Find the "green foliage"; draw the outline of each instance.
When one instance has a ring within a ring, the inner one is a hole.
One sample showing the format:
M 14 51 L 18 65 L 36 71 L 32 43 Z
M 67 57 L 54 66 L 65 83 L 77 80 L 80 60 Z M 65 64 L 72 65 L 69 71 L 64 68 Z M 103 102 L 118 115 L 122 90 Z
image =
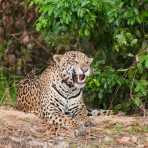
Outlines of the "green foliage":
M 0 69 L 0 105 L 2 104 L 13 105 L 16 99 L 16 77 L 12 75 L 7 75 L 9 74 L 4 73 L 4 70 Z
M 87 84 L 86 88 L 87 91 L 90 97 L 92 93 L 93 93 L 97 94 L 94 97 L 94 105 L 95 103 L 97 108 L 98 107 L 100 106 L 106 109 L 108 108 L 112 100 L 111 99 L 112 96 L 114 96 L 113 92 L 114 88 L 119 87 L 126 85 L 127 81 L 123 78 L 121 77 L 120 73 L 115 71 L 116 70 L 111 67 L 107 66 L 104 69 L 102 68 L 98 65 L 96 69 L 96 72 L 89 78 Z M 96 100 L 98 100 L 99 98 L 99 104 L 97 104 Z
M 76 0 L 78 1 L 72 0 L 44 0 L 46 1 L 38 0 L 32 0 L 32 3 L 37 5 L 38 6 L 38 10 L 41 15 L 40 16 L 38 19 L 36 26 L 38 31 L 44 30 L 45 29 L 49 31 L 57 33 L 66 32 L 68 31 L 74 34 L 82 36 L 89 36 L 92 31 L 99 20 L 99 16 L 98 14 L 102 15 L 101 13 L 103 8 L 102 3 L 102 1 L 94 0 Z
M 140 55 L 139 55 L 137 63 L 136 63 L 125 69 L 114 69 L 110 66 L 105 66 L 103 69 L 99 63 L 97 66 L 96 61 L 93 65 L 94 69 L 96 70 L 93 74 L 88 80 L 86 88 L 86 91 L 89 96 L 93 97 L 91 101 L 89 102 L 95 104 L 96 108 L 100 106 L 106 109 L 111 108 L 113 107 L 115 111 L 122 110 L 126 112 L 130 111 L 131 110 L 137 110 L 140 106 L 140 108 L 147 103 L 148 99 L 148 82 L 147 80 L 148 76 L 146 72 L 147 68 L 146 64 L 148 60 L 147 58 L 148 54 L 147 52 L 145 52 Z
M 140 14 L 144 11 L 140 9 L 139 9 L 141 5 L 145 2 L 146 4 L 146 0 L 142 2 L 141 2 L 137 0 L 128 0 L 130 1 L 126 0 L 122 1 L 123 0 L 112 0 L 114 1 L 109 0 L 108 3 L 109 5 L 107 7 L 107 11 L 108 9 L 107 13 L 109 20 L 110 23 L 112 23 L 117 26 L 124 26 L 126 24 L 130 26 L 134 25 L 135 24 L 141 24 L 144 19 L 145 21 L 145 16 Z
M 129 79 L 132 83 L 130 84 L 131 96 L 131 97 L 134 102 L 136 106 L 140 106 L 142 105 L 142 101 L 146 103 L 148 100 L 148 82 L 147 80 L 148 76 L 146 72 L 148 59 L 148 53 L 146 52 L 142 53 L 144 54 L 139 55 L 139 60 L 137 64 L 133 66 L 131 70 L 130 68 L 129 74 L 128 72 Z M 134 76 L 131 76 L 131 71 L 133 73 L 132 75 Z
M 81 47 L 84 47 L 86 52 L 91 52 L 96 55 L 93 65 L 93 75 L 87 79 L 86 96 L 88 96 L 88 102 L 94 106 L 99 107 L 125 111 L 125 112 L 134 111 L 142 107 L 146 108 L 148 101 L 148 83 L 147 81 L 148 77 L 147 73 L 148 65 L 148 53 L 147 51 L 148 45 L 147 41 L 148 37 L 146 31 L 146 25 L 148 18 L 146 0 L 143 1 L 135 0 L 77 0 L 77 1 L 73 0 L 31 0 L 31 5 L 35 4 L 37 7 L 40 15 L 36 23 L 37 30 L 43 32 L 45 37 L 48 41 L 48 43 L 54 42 L 54 47 L 58 46 L 62 36 L 69 36 L 69 38 L 73 37 L 78 40 Z M 67 39 L 66 44 L 71 44 Z M 93 46 L 89 47 L 93 44 Z
M 137 46 L 138 39 L 136 37 L 135 38 L 133 34 L 128 31 L 124 30 L 126 29 L 121 29 L 121 27 L 118 31 L 118 28 L 116 32 L 115 30 L 114 37 L 114 42 L 113 49 L 117 51 L 118 52 L 126 53 L 130 51 L 130 49 L 135 48 L 136 44 Z
M 93 69 L 92 76 L 88 78 L 85 90 L 86 100 L 89 104 L 98 108 L 109 109 L 113 109 L 117 111 L 121 110 L 126 112 L 143 110 L 148 107 L 148 77 L 147 73 L 148 67 L 148 41 L 147 25 L 148 21 L 147 4 L 147 0 L 90 0 L 27 0 L 30 4 L 36 6 L 39 15 L 36 21 L 36 29 L 43 34 L 44 39 L 46 40 L 50 49 L 48 52 L 58 51 L 64 48 L 64 50 L 84 48 L 86 53 L 90 54 L 94 57 L 94 61 L 92 65 Z M 23 47 L 22 53 L 19 53 L 20 48 L 17 48 L 18 42 L 14 49 L 13 46 L 4 47 L 0 44 L 0 62 L 3 62 L 3 66 L 0 65 L 0 103 L 4 102 L 4 97 L 8 100 L 12 97 L 15 101 L 16 91 L 16 85 L 15 83 L 18 76 L 11 74 L 9 68 L 12 69 L 14 65 L 8 59 L 8 54 L 15 55 L 17 63 L 20 69 L 26 65 L 20 63 L 27 63 L 26 60 L 20 58 L 20 56 L 25 55 L 25 59 L 33 62 L 33 54 L 39 55 L 44 51 L 37 52 L 37 50 L 30 50 L 30 47 L 39 47 L 33 45 L 36 44 L 43 47 L 40 38 L 32 40 L 33 36 L 30 32 L 19 34 L 12 34 L 11 29 L 13 25 L 9 25 L 10 29 L 4 29 L 10 31 L 10 33 L 7 38 L 13 35 L 15 39 L 23 43 Z M 25 14 L 22 18 L 26 18 L 26 22 L 32 20 L 32 16 L 36 17 L 33 10 L 31 14 L 24 9 Z M 21 26 L 23 20 L 18 21 L 14 21 L 16 27 Z M 22 27 L 27 29 L 30 23 L 25 26 L 23 24 Z M 6 26 L 1 23 L 1 29 Z M 5 19 L 0 18 L 2 23 Z M 7 56 L 5 50 L 9 51 Z M 4 61 L 4 54 L 7 57 Z M 48 47 L 43 49 L 47 51 Z M 31 57 L 31 52 L 33 53 Z

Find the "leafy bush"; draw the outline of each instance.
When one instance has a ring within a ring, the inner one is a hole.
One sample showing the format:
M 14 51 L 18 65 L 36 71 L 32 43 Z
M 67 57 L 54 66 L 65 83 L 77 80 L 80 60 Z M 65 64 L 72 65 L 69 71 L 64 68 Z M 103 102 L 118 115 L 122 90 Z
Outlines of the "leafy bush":
M 0 69 L 0 105 L 2 104 L 13 105 L 15 103 L 16 93 L 16 83 L 15 83 L 17 78 L 16 77 L 15 75 L 9 75 L 5 73 L 4 74 L 4 70 Z
M 57 33 L 66 32 L 68 31 L 74 34 L 82 36 L 89 36 L 92 31 L 92 30 L 99 20 L 99 15 L 96 14 L 102 13 L 99 11 L 102 10 L 102 2 L 100 1 L 101 2 L 94 0 L 83 0 L 85 1 L 77 0 L 79 1 L 71 0 L 70 1 L 64 0 L 47 0 L 43 2 L 44 1 L 38 0 L 32 0 L 33 3 L 37 5 L 38 5 L 38 9 L 41 14 L 37 22 L 36 26 L 38 31 L 46 29 L 50 32 L 54 32 Z
M 54 43 L 54 48 L 59 46 L 61 40 L 57 40 L 62 37 L 68 41 L 65 43 L 71 44 L 70 40 L 73 36 L 78 42 L 81 48 L 85 48 L 85 52 L 90 53 L 95 57 L 93 65 L 93 75 L 88 79 L 86 89 L 86 96 L 89 96 L 87 101 L 94 106 L 98 107 L 114 109 L 117 111 L 122 110 L 126 112 L 132 111 L 143 110 L 148 106 L 148 84 L 147 80 L 148 78 L 147 74 L 148 64 L 148 43 L 147 41 L 148 37 L 146 31 L 146 25 L 148 18 L 146 10 L 147 9 L 146 0 L 141 1 L 137 0 L 99 0 L 50 0 L 31 0 L 31 5 L 35 4 L 37 7 L 40 15 L 36 23 L 36 29 L 42 33 L 49 43 Z M 69 38 L 64 38 L 64 36 L 69 36 Z

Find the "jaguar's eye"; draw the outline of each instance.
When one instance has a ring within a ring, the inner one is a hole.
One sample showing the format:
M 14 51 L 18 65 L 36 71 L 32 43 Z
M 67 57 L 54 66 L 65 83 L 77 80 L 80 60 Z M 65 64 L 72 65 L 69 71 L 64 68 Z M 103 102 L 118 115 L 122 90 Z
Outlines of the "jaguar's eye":
M 86 64 L 89 64 L 89 61 L 86 61 Z

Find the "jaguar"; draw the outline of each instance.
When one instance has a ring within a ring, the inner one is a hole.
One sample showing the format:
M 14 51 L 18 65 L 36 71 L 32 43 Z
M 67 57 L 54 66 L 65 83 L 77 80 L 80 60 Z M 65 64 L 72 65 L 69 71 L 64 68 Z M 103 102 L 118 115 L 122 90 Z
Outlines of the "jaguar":
M 90 75 L 91 71 L 91 64 L 93 59 L 88 57 L 87 55 L 79 51 L 68 51 L 63 54 L 54 54 L 53 59 L 41 74 L 37 75 L 32 72 L 26 75 L 26 77 L 18 83 L 17 94 L 16 108 L 25 112 L 32 112 L 36 114 L 40 117 L 46 120 L 48 124 L 71 128 L 73 127 L 77 127 L 86 122 L 88 118 L 88 111 L 84 103 L 83 96 L 83 89 L 86 83 L 86 78 Z

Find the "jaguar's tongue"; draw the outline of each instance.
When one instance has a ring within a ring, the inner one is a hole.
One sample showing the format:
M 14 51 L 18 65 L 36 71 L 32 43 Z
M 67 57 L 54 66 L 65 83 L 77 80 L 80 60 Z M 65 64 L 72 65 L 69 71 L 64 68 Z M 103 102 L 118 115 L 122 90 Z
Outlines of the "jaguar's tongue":
M 82 75 L 79 75 L 79 80 L 82 81 L 85 79 L 85 75 L 84 74 L 80 74 Z

